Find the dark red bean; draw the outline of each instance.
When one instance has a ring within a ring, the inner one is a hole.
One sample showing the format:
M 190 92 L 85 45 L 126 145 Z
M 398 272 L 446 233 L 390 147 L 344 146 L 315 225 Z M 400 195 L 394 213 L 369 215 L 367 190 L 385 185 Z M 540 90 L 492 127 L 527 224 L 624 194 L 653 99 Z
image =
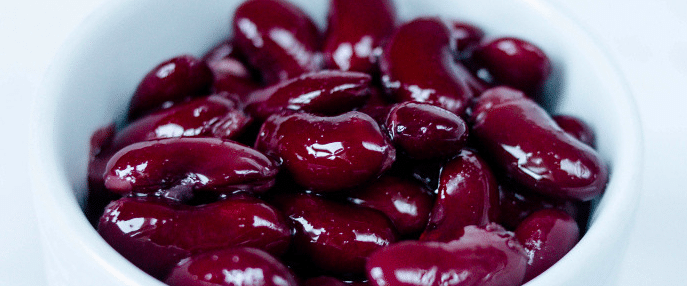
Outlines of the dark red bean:
M 214 249 L 238 246 L 256 247 L 277 255 L 285 252 L 291 240 L 291 232 L 283 215 L 272 207 L 257 199 L 246 197 L 236 197 L 197 207 L 188 206 L 154 198 L 140 198 L 126 197 L 113 202 L 107 207 L 98 224 L 98 232 L 110 245 L 131 262 L 146 272 L 160 279 L 181 259 L 190 255 Z
M 531 214 L 539 210 L 552 208 L 562 210 L 577 219 L 583 219 L 584 212 L 581 208 L 580 202 L 564 199 L 560 199 L 543 196 L 514 186 L 501 184 L 499 185 L 500 201 L 500 221 L 503 226 L 510 230 L 514 230 L 523 220 Z
M 111 146 L 115 151 L 134 143 L 144 141 L 167 138 L 188 137 L 212 137 L 226 139 L 232 139 L 238 137 L 251 122 L 251 118 L 242 111 L 236 102 L 221 94 L 202 98 L 179 104 L 167 109 L 151 114 L 133 122 L 117 133 Z
M 332 0 L 329 9 L 327 31 L 323 51 L 325 65 L 330 68 L 370 73 L 375 71 L 377 58 L 375 51 L 381 44 L 393 31 L 396 21 L 396 14 L 394 4 L 389 0 Z
M 369 96 L 371 77 L 366 74 L 358 72 L 330 71 L 319 71 L 302 75 L 253 92 L 247 102 L 246 111 L 260 120 L 264 120 L 271 115 L 286 110 L 296 111 L 300 110 L 321 115 L 337 115 L 351 110 L 364 104 Z
M 183 101 L 191 97 L 205 95 L 209 94 L 213 83 L 213 73 L 205 62 L 189 55 L 182 55 L 165 61 L 154 68 L 143 78 L 136 90 L 130 102 L 128 113 L 128 118 L 132 120 L 152 111 Z
M 244 2 L 236 9 L 232 23 L 233 30 L 235 34 L 234 42 L 243 55 L 245 55 L 249 64 L 259 70 L 266 84 L 272 84 L 285 79 L 297 76 L 306 72 L 318 70 L 321 64 L 318 54 L 321 39 L 317 28 L 310 18 L 302 10 L 288 2 L 280 0 L 249 0 Z
M 529 189 L 548 196 L 586 201 L 598 196 L 604 191 L 608 177 L 608 169 L 595 150 L 565 133 L 542 108 L 519 91 L 506 87 L 497 87 L 489 90 L 478 98 L 472 117 L 473 124 L 472 134 L 476 137 L 481 149 L 491 158 L 495 168 L 499 168 L 510 178 Z
M 442 108 L 428 104 L 416 102 L 406 102 L 397 105 L 391 109 L 385 123 L 385 127 L 390 137 L 397 147 L 410 157 L 416 159 L 429 159 L 443 157 L 451 157 L 459 153 L 466 143 L 468 135 L 468 126 L 459 116 Z
M 453 20 L 450 24 L 451 35 L 455 44 L 455 48 L 457 52 L 461 52 L 473 46 L 478 45 L 484 36 L 484 32 L 478 27 L 472 24 L 463 21 Z
M 418 18 L 401 26 L 393 35 L 386 46 L 380 60 L 380 67 L 382 74 L 382 80 L 387 92 L 393 96 L 396 101 L 417 101 L 424 102 L 439 106 L 457 114 L 462 114 L 473 95 L 472 91 L 464 79 L 467 69 L 461 69 L 460 63 L 455 62 L 452 53 L 450 31 L 446 23 L 437 18 Z
M 242 247 L 244 248 L 230 248 L 202 253 L 183 260 L 172 270 L 169 276 L 165 279 L 165 283 L 171 286 L 257 286 L 298 286 L 297 280 L 288 268 L 278 260 L 267 253 L 258 249 Z
M 395 150 L 382 133 L 377 124 L 373 119 L 364 113 L 354 111 L 331 117 L 323 117 L 305 113 L 299 113 L 286 116 L 272 116 L 263 125 L 255 145 L 256 149 L 276 158 L 283 162 L 283 167 L 292 175 L 295 182 L 307 188 L 317 192 L 324 192 L 341 190 L 354 187 L 377 177 L 390 167 L 395 159 Z
M 375 209 L 383 213 L 391 220 L 395 227 L 401 235 L 410 235 L 420 233 L 426 225 L 428 220 L 430 211 L 432 207 L 433 197 L 429 191 L 420 183 L 412 180 L 389 176 L 383 176 L 366 186 L 364 186 L 353 191 L 346 197 L 350 202 L 357 205 L 370 208 Z
M 366 266 L 367 275 L 372 286 L 415 286 L 419 285 L 428 286 L 453 285 L 464 286 L 515 286 L 521 284 L 526 269 L 526 255 L 522 248 L 513 235 L 496 224 L 491 224 L 484 229 L 473 226 L 469 226 L 464 229 L 464 233 L 459 239 L 447 243 L 441 242 L 428 242 L 408 241 L 397 243 L 374 252 L 368 259 Z
M 295 234 L 292 245 L 292 251 L 300 256 L 304 256 L 309 263 L 327 273 L 338 275 L 363 274 L 366 257 L 373 251 L 396 241 L 396 234 L 389 220 L 382 213 L 366 208 L 333 202 L 310 194 L 299 194 L 280 197 L 276 203 L 290 219 L 295 228 Z
M 426 229 L 421 235 L 420 240 L 427 241 L 439 241 L 446 242 L 456 239 L 465 226 L 471 225 L 484 226 L 491 222 L 498 222 L 499 208 L 499 199 L 498 186 L 494 176 L 485 161 L 472 151 L 463 149 L 458 156 L 447 163 L 442 170 L 439 183 L 439 191 L 431 213 L 429 222 Z
M 243 101 L 245 95 L 260 87 L 259 83 L 254 79 L 253 74 L 250 69 L 246 66 L 242 60 L 242 56 L 237 53 L 235 48 L 231 42 L 225 41 L 216 46 L 203 57 L 203 59 L 212 71 L 214 75 L 214 85 L 215 92 L 227 92 L 238 95 Z
M 595 134 L 592 128 L 585 122 L 581 119 L 577 117 L 569 115 L 554 115 L 552 117 L 557 124 L 565 131 L 580 141 L 588 145 L 593 148 L 595 148 Z
M 109 162 L 105 171 L 104 178 L 105 186 L 111 191 L 122 194 L 134 193 L 152 193 L 163 190 L 165 191 L 178 190 L 182 191 L 205 190 L 223 192 L 242 191 L 264 192 L 273 185 L 278 170 L 274 162 L 258 151 L 235 142 L 214 138 L 170 138 L 132 144 L 116 153 Z
M 502 37 L 484 43 L 474 51 L 472 58 L 479 66 L 485 68 L 497 83 L 507 85 L 526 92 L 531 96 L 535 95 L 536 91 L 541 88 L 551 72 L 551 65 L 550 61 L 544 52 L 539 48 L 531 43 L 521 39 L 510 37 Z
M 566 213 L 560 210 L 552 209 L 545 209 L 536 212 L 527 217 L 518 227 L 515 232 L 517 238 L 522 244 L 527 251 L 528 259 L 527 267 L 524 282 L 531 280 L 549 268 L 569 252 L 579 241 L 580 231 L 578 226 L 574 219 Z
M 215 137 L 229 139 L 240 135 L 252 119 L 241 111 L 232 100 L 219 95 L 215 95 L 193 100 L 142 117 L 128 125 L 123 129 L 115 133 L 113 125 L 110 141 L 106 146 L 101 147 L 98 153 L 91 157 L 89 165 L 89 182 L 93 188 L 104 188 L 103 174 L 107 163 L 116 152 L 129 145 L 139 142 L 164 138 L 183 137 Z

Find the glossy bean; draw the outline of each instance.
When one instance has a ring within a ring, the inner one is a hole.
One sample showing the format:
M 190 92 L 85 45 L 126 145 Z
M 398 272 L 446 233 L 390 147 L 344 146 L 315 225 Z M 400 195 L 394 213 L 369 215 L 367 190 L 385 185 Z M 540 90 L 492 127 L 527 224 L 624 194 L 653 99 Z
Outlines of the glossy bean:
M 428 104 L 416 102 L 405 102 L 395 106 L 390 110 L 384 125 L 389 136 L 397 147 L 410 157 L 416 159 L 430 159 L 444 157 L 451 157 L 459 153 L 466 143 L 468 135 L 468 127 L 464 120 L 455 114 L 444 109 Z
M 382 214 L 377 211 L 352 205 L 337 203 L 309 194 L 299 194 L 280 197 L 276 203 L 283 212 L 288 216 L 295 228 L 295 235 L 293 239 L 292 251 L 300 256 L 304 256 L 311 266 L 318 268 L 327 273 L 342 275 L 347 274 L 363 274 L 367 256 L 373 251 L 388 245 L 396 241 L 396 234 L 389 220 Z
M 423 230 L 427 223 L 432 205 L 433 197 L 427 189 L 417 181 L 385 175 L 369 184 L 351 191 L 347 197 L 347 200 L 354 204 L 378 210 L 387 216 L 401 235 L 410 235 L 419 233 Z
M 453 40 L 455 44 L 455 48 L 457 52 L 461 52 L 473 46 L 478 45 L 484 36 L 484 32 L 478 27 L 470 23 L 462 21 L 456 20 L 451 20 L 449 26 Z
M 491 222 L 498 222 L 499 210 L 499 199 L 498 186 L 495 178 L 486 162 L 473 151 L 463 149 L 460 154 L 446 164 L 441 171 L 438 194 L 433 207 L 427 227 L 420 237 L 420 241 L 438 241 L 447 242 L 458 238 L 463 228 L 469 225 L 484 226 Z
M 381 45 L 382 41 L 388 37 L 393 31 L 396 23 L 396 14 L 393 2 L 389 0 L 334 0 L 330 1 L 327 30 L 323 51 L 324 59 L 326 67 L 347 71 L 356 71 L 370 73 L 376 71 L 377 56 L 376 51 Z
M 447 243 L 441 242 L 429 242 L 407 241 L 397 243 L 374 252 L 368 259 L 366 266 L 366 272 L 372 286 L 414 286 L 418 285 L 431 286 L 449 285 L 464 286 L 516 286 L 521 284 L 525 273 L 526 265 L 526 255 L 522 248 L 513 235 L 496 224 L 491 224 L 482 229 L 475 226 L 469 226 L 464 229 L 464 234 L 458 239 Z
M 533 44 L 522 39 L 511 37 L 504 37 L 502 38 L 497 38 L 482 44 L 473 53 L 472 58 L 479 66 L 485 68 L 497 83 L 510 86 L 517 89 L 524 91 L 533 97 L 536 93 L 544 84 L 551 72 L 551 63 L 547 56 L 540 48 Z
M 273 184 L 278 170 L 274 162 L 258 151 L 235 142 L 214 138 L 170 138 L 157 140 L 141 142 L 130 145 L 119 151 L 111 158 L 105 170 L 104 179 L 105 186 L 111 191 L 122 194 L 134 193 L 154 193 L 160 191 L 173 192 L 177 190 L 181 192 L 197 190 L 204 190 L 222 192 L 242 191 L 263 192 L 270 188 Z
M 388 93 L 398 101 L 417 101 L 424 102 L 439 106 L 457 114 L 462 114 L 473 96 L 473 92 L 464 80 L 467 69 L 461 69 L 460 64 L 455 61 L 452 53 L 450 31 L 446 23 L 438 18 L 419 18 L 405 24 L 398 28 L 389 41 L 384 50 L 380 62 L 380 67 L 382 74 L 382 81 Z
M 234 44 L 246 58 L 249 64 L 260 72 L 266 84 L 272 84 L 308 72 L 318 70 L 321 64 L 321 58 L 318 54 L 321 39 L 317 28 L 309 16 L 297 7 L 290 3 L 282 0 L 249 0 L 244 2 L 236 9 L 232 23 L 232 28 L 234 32 Z
M 130 102 L 128 113 L 129 121 L 138 118 L 145 114 L 185 100 L 191 97 L 200 96 L 209 94 L 213 83 L 213 73 L 205 62 L 190 55 L 182 55 L 162 62 L 146 74 L 139 84 Z
M 245 286 L 298 286 L 296 278 L 287 267 L 274 257 L 267 253 L 258 249 L 243 247 L 239 248 L 231 248 L 201 253 L 185 259 L 175 266 L 164 282 L 171 286 L 234 286 L 238 285 Z
M 476 138 L 485 154 L 489 156 L 494 166 L 504 172 L 506 176 L 534 192 L 553 197 L 588 201 L 604 192 L 608 177 L 608 168 L 595 150 L 565 133 L 545 111 L 531 99 L 525 97 L 524 93 L 507 87 L 497 87 L 487 91 L 477 100 L 472 117 L 473 124 L 472 133 Z
M 549 268 L 564 256 L 579 242 L 580 232 L 578 225 L 572 217 L 563 211 L 554 209 L 545 209 L 536 212 L 527 217 L 518 227 L 515 231 L 516 236 L 526 250 L 528 257 L 527 267 L 524 282 L 531 280 Z
M 257 199 L 246 197 L 235 197 L 209 204 L 195 207 L 179 204 L 156 198 L 144 198 L 126 197 L 110 203 L 98 223 L 98 232 L 110 245 L 131 262 L 148 273 L 160 279 L 180 260 L 190 255 L 214 249 L 238 246 L 256 247 L 277 255 L 285 252 L 291 240 L 291 232 L 283 215 L 274 208 Z
M 247 101 L 246 111 L 260 120 L 265 120 L 271 115 L 285 110 L 296 111 L 304 111 L 324 115 L 337 115 L 361 106 L 365 103 L 370 94 L 370 88 L 371 77 L 365 73 L 356 72 L 332 71 L 321 71 L 304 74 L 299 76 L 256 91 L 251 93 Z
M 293 176 L 294 181 L 310 190 L 318 192 L 328 192 L 341 190 L 354 187 L 377 177 L 390 167 L 395 159 L 395 150 L 382 133 L 377 124 L 373 119 L 364 113 L 354 111 L 331 117 L 323 117 L 305 113 L 300 113 L 284 116 L 275 115 L 269 118 L 263 125 L 256 142 L 255 148 L 281 161 L 283 168 Z

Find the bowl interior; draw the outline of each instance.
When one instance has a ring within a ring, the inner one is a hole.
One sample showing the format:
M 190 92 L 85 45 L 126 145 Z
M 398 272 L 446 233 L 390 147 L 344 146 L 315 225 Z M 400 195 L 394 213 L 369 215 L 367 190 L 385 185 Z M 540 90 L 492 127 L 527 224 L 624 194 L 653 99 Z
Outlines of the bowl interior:
M 51 189 L 39 188 L 35 190 L 43 204 L 55 207 L 51 219 L 64 221 L 68 231 L 77 231 L 84 246 L 115 268 L 128 263 L 105 244 L 87 222 L 80 208 L 85 200 L 87 159 L 90 135 L 97 129 L 121 117 L 136 86 L 145 73 L 160 62 L 173 56 L 188 53 L 199 56 L 231 34 L 229 22 L 233 11 L 240 1 L 225 0 L 192 1 L 139 1 L 127 0 L 108 3 L 88 19 L 70 39 L 51 68 L 38 95 L 36 114 L 36 153 L 34 163 L 40 167 L 36 180 L 50 180 Z M 586 236 L 570 254 L 545 274 L 534 280 L 530 284 L 545 283 L 549 277 L 572 277 L 566 273 L 583 266 L 576 264 L 598 248 L 599 241 L 603 241 L 629 223 L 623 216 L 630 214 L 636 204 L 641 145 L 637 112 L 622 79 L 602 51 L 582 29 L 558 10 L 539 0 L 500 0 L 475 2 L 466 0 L 414 1 L 396 1 L 399 14 L 403 20 L 426 15 L 438 15 L 472 22 L 485 30 L 488 37 L 511 35 L 521 37 L 537 44 L 550 56 L 554 65 L 554 74 L 546 89 L 556 96 L 553 111 L 577 116 L 592 124 L 597 136 L 598 150 L 611 168 L 611 179 L 605 195 L 593 212 L 591 226 Z M 314 18 L 320 26 L 324 26 L 328 1 L 292 0 Z

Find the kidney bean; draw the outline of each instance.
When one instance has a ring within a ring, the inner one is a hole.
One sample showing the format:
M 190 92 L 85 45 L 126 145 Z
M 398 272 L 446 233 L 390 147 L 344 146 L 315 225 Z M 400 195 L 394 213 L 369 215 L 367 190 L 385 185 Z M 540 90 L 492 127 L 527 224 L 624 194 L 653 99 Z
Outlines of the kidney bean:
M 259 83 L 254 78 L 253 72 L 243 63 L 243 57 L 236 50 L 231 41 L 224 41 L 213 48 L 202 57 L 212 71 L 214 76 L 214 81 L 213 85 L 215 92 L 226 92 L 237 95 L 241 98 L 241 102 L 245 102 L 245 95 L 260 87 Z
M 581 202 L 574 201 L 566 199 L 559 199 L 545 196 L 522 189 L 511 184 L 499 184 L 500 202 L 500 223 L 509 230 L 514 230 L 526 217 L 535 212 L 544 209 L 558 209 L 564 211 L 577 220 L 582 219 L 584 215 L 583 206 Z
M 366 266 L 366 272 L 372 286 L 391 286 L 414 285 L 437 286 L 441 285 L 472 286 L 511 286 L 520 285 L 525 273 L 526 263 L 526 257 L 522 248 L 513 235 L 496 224 L 491 224 L 482 229 L 472 225 L 465 227 L 464 233 L 459 239 L 447 243 L 441 242 L 429 242 L 407 241 L 397 243 L 374 252 L 368 259 Z
M 568 115 L 555 115 L 551 117 L 558 125 L 562 129 L 567 133 L 571 135 L 580 141 L 588 145 L 593 148 L 595 148 L 595 135 L 593 129 L 585 122 L 581 119 L 574 116 Z
M 330 68 L 371 73 L 376 70 L 376 60 L 375 50 L 379 48 L 384 40 L 393 32 L 396 22 L 396 14 L 393 2 L 389 0 L 335 0 L 330 1 L 327 30 L 323 51 L 325 65 Z
M 275 204 L 289 217 L 295 229 L 291 251 L 300 256 L 304 256 L 311 266 L 321 269 L 326 273 L 342 275 L 347 274 L 359 274 L 364 272 L 365 261 L 368 255 L 373 251 L 396 241 L 396 234 L 389 220 L 383 214 L 371 209 L 329 201 L 311 194 L 299 194 L 282 196 L 275 200 Z
M 456 20 L 451 20 L 449 27 L 451 32 L 451 36 L 455 44 L 455 48 L 457 52 L 461 52 L 476 45 L 478 45 L 484 36 L 484 32 L 478 27 L 474 25 L 467 22 Z
M 162 62 L 146 74 L 138 86 L 130 102 L 128 113 L 129 120 L 134 120 L 151 111 L 159 109 L 171 104 L 183 101 L 191 97 L 205 95 L 209 94 L 213 83 L 213 73 L 204 61 L 198 59 L 190 55 L 182 55 Z
M 410 235 L 419 233 L 423 230 L 427 223 L 432 205 L 433 197 L 427 189 L 417 181 L 385 175 L 369 184 L 351 191 L 347 197 L 347 200 L 354 204 L 378 210 L 387 216 L 401 235 Z
M 384 125 L 390 137 L 397 147 L 402 150 L 410 157 L 416 159 L 429 159 L 443 157 L 451 157 L 459 153 L 466 143 L 468 135 L 468 126 L 460 117 L 442 108 L 428 104 L 416 102 L 405 102 L 395 106 L 390 110 Z
M 564 211 L 553 209 L 545 209 L 533 213 L 522 222 L 515 231 L 515 235 L 525 248 L 528 256 L 528 262 L 524 282 L 531 280 L 549 268 L 558 261 L 574 247 L 579 240 L 580 232 L 578 225 L 573 218 Z
M 268 155 L 279 159 L 282 163 L 284 168 L 292 175 L 295 182 L 313 191 L 320 192 L 336 191 L 354 187 L 377 177 L 390 167 L 395 159 L 395 150 L 381 132 L 375 121 L 366 114 L 355 111 L 351 111 L 338 116 L 330 117 L 325 117 L 304 113 L 281 116 L 276 115 L 269 118 L 263 125 L 256 142 L 255 148 Z
M 542 108 L 519 91 L 506 87 L 498 87 L 486 91 L 477 101 L 471 118 L 474 123 L 472 133 L 480 144 L 480 148 L 488 154 L 493 163 L 510 178 L 529 189 L 548 196 L 586 201 L 600 195 L 604 190 L 608 177 L 608 169 L 597 153 L 590 147 L 565 133 Z
M 257 199 L 248 197 L 235 197 L 209 204 L 195 207 L 175 203 L 157 198 L 144 198 L 126 197 L 110 203 L 98 223 L 98 232 L 110 245 L 131 262 L 146 272 L 160 279 L 180 260 L 190 255 L 214 249 L 238 246 L 256 247 L 277 255 L 284 254 L 291 240 L 291 232 L 283 215 L 274 208 Z
M 321 39 L 317 28 L 310 18 L 302 10 L 288 2 L 280 0 L 249 0 L 244 2 L 236 9 L 232 23 L 234 34 L 234 42 L 236 46 L 247 59 L 250 65 L 259 70 L 266 84 L 272 84 L 308 72 L 318 70 L 321 64 L 321 58 L 318 54 Z
M 92 189 L 104 188 L 103 176 L 107 163 L 115 153 L 125 147 L 134 143 L 164 138 L 183 137 L 215 137 L 228 139 L 238 137 L 252 120 L 237 107 L 235 102 L 223 96 L 217 95 L 212 95 L 176 105 L 172 107 L 147 115 L 131 123 L 117 133 L 115 127 L 111 126 L 109 142 L 105 146 L 99 147 L 98 153 L 91 155 L 89 165 L 89 184 Z
M 433 206 L 427 227 L 420 237 L 420 241 L 439 241 L 446 242 L 456 239 L 465 226 L 471 225 L 484 226 L 491 222 L 498 222 L 499 202 L 498 185 L 487 163 L 471 150 L 464 149 L 453 159 L 448 162 L 441 171 L 438 194 Z
M 260 120 L 264 120 L 271 115 L 285 110 L 302 111 L 325 115 L 334 115 L 343 113 L 363 105 L 366 101 L 370 94 L 370 88 L 371 76 L 358 72 L 330 71 L 319 71 L 302 75 L 253 92 L 247 102 L 246 111 Z
M 164 282 L 171 286 L 235 286 L 239 285 L 252 286 L 298 286 L 297 280 L 288 268 L 275 258 L 263 251 L 253 248 L 242 247 L 238 248 L 231 248 L 201 253 L 185 259 L 176 265 Z
M 418 18 L 403 25 L 397 29 L 384 49 L 380 62 L 380 67 L 382 74 L 382 81 L 388 93 L 394 97 L 396 101 L 415 101 L 424 102 L 439 106 L 457 114 L 462 114 L 473 96 L 471 89 L 465 82 L 464 77 L 469 76 L 466 69 L 460 69 L 460 63 L 455 62 L 452 53 L 450 31 L 446 23 L 437 18 Z
M 476 62 L 479 66 L 485 68 L 497 83 L 504 84 L 523 91 L 532 97 L 541 88 L 551 72 L 551 65 L 550 61 L 544 52 L 539 48 L 533 44 L 522 39 L 510 37 L 503 37 L 494 39 L 484 43 L 474 50 L 472 56 L 472 60 Z
M 224 94 L 219 94 L 193 100 L 146 116 L 129 124 L 115 135 L 112 149 L 118 150 L 133 143 L 158 139 L 184 137 L 212 137 L 226 139 L 232 139 L 239 136 L 251 121 L 251 116 L 245 115 L 236 102 L 230 99 Z
M 106 168 L 104 176 L 105 186 L 111 191 L 122 194 L 134 193 L 154 193 L 158 191 L 165 191 L 174 192 L 177 188 L 181 191 L 198 190 L 196 189 L 223 192 L 242 191 L 264 192 L 273 185 L 278 170 L 274 162 L 258 151 L 235 142 L 214 138 L 170 138 L 136 143 L 126 147 L 115 154 L 110 160 Z

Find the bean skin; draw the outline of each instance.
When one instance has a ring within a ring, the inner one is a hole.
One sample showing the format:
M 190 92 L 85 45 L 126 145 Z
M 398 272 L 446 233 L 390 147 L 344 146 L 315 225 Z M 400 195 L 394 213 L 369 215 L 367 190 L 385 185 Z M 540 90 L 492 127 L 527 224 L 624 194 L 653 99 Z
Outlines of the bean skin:
M 487 91 L 478 98 L 471 119 L 473 123 L 472 133 L 476 138 L 485 154 L 489 156 L 494 166 L 505 173 L 507 177 L 533 191 L 547 196 L 585 201 L 595 198 L 604 191 L 608 177 L 608 169 L 596 151 L 587 145 L 577 140 L 563 131 L 545 111 L 531 99 L 527 98 L 524 93 L 508 87 L 497 87 Z
M 370 95 L 370 89 L 371 77 L 365 73 L 328 70 L 304 74 L 299 76 L 256 91 L 250 94 L 245 110 L 262 122 L 271 115 L 285 111 L 304 111 L 324 115 L 337 115 L 354 109 L 363 105 Z
M 533 44 L 522 39 L 511 37 L 505 37 L 501 38 L 497 38 L 482 44 L 473 52 L 472 60 L 480 66 L 485 68 L 497 83 L 509 86 L 523 91 L 531 96 L 535 96 L 537 91 L 541 88 L 547 79 L 551 72 L 551 63 L 547 56 L 540 48 Z
M 437 18 L 418 18 L 399 27 L 393 35 L 386 46 L 380 60 L 380 67 L 382 74 L 382 81 L 387 92 L 398 102 L 409 101 L 417 101 L 424 102 L 439 106 L 459 115 L 462 115 L 469 102 L 473 97 L 473 93 L 464 78 L 470 74 L 466 69 L 461 67 L 454 59 L 449 27 L 445 22 Z
M 456 239 L 463 228 L 469 225 L 484 226 L 491 222 L 498 222 L 499 210 L 499 196 L 497 182 L 488 165 L 484 160 L 471 150 L 464 149 L 443 167 L 440 177 L 438 194 L 433 207 L 428 225 L 420 237 L 420 241 L 439 241 L 446 242 Z
M 471 226 L 464 228 L 464 234 L 458 239 L 447 243 L 441 242 L 430 242 L 406 241 L 397 243 L 374 252 L 368 259 L 366 266 L 366 272 L 372 286 L 414 286 L 418 285 L 433 286 L 447 285 L 466 286 L 516 286 L 521 284 L 525 273 L 526 265 L 526 256 L 521 246 L 514 237 L 512 233 L 506 231 L 495 223 L 482 228 Z
M 284 169 L 292 175 L 295 182 L 306 188 L 315 192 L 327 192 L 338 191 L 354 187 L 378 177 L 391 166 L 395 159 L 395 150 L 382 133 L 374 119 L 362 112 L 352 111 L 337 116 L 325 117 L 304 113 L 298 113 L 284 116 L 276 115 L 269 118 L 263 125 L 256 142 L 255 148 L 281 162 Z
M 516 236 L 525 248 L 528 255 L 528 263 L 524 282 L 531 280 L 549 268 L 558 261 L 574 247 L 579 240 L 580 235 L 580 231 L 578 226 L 574 219 L 564 211 L 553 209 L 545 209 L 533 213 L 522 222 L 515 231 Z
M 234 286 L 238 285 L 253 286 L 298 286 L 297 280 L 288 268 L 270 254 L 255 248 L 238 247 L 206 252 L 185 259 L 175 266 L 164 282 L 171 286 Z
M 107 207 L 98 224 L 98 232 L 109 244 L 126 258 L 146 272 L 160 279 L 180 260 L 191 255 L 214 249 L 238 246 L 256 247 L 279 256 L 286 251 L 291 240 L 291 232 L 282 213 L 258 199 L 240 196 L 230 198 L 202 206 L 189 206 L 158 198 L 146 198 L 126 197 L 113 202 Z
M 383 213 L 391 220 L 395 227 L 401 235 L 411 235 L 419 233 L 424 229 L 427 223 L 432 205 L 433 197 L 428 189 L 418 182 L 414 180 L 385 175 L 371 183 L 351 191 L 347 197 L 348 201 L 354 204 L 365 207 L 375 209 Z
M 308 72 L 319 70 L 321 65 L 321 57 L 318 52 L 320 48 L 321 36 L 314 23 L 302 10 L 288 2 L 280 0 L 249 0 L 244 2 L 236 9 L 232 23 L 234 34 L 234 44 L 246 58 L 249 64 L 260 72 L 265 83 L 272 84 Z
M 466 145 L 468 134 L 468 127 L 462 118 L 442 108 L 425 103 L 413 102 L 404 102 L 393 107 L 388 114 L 384 126 L 393 142 L 410 157 L 414 159 L 432 159 L 444 157 L 449 158 L 456 155 Z
M 258 151 L 235 142 L 214 138 L 170 138 L 157 140 L 141 142 L 130 145 L 116 153 L 110 160 L 105 170 L 104 178 L 105 186 L 111 191 L 122 194 L 136 193 L 147 194 L 178 188 L 183 189 L 225 192 L 242 191 L 263 192 L 269 189 L 273 184 L 278 170 L 274 162 Z
M 389 0 L 332 0 L 330 4 L 328 18 L 328 27 L 323 50 L 324 59 L 326 67 L 347 71 L 355 71 L 371 73 L 376 71 L 377 56 L 375 52 L 386 38 L 393 32 L 396 24 L 396 14 L 393 2 Z
M 300 193 L 302 194 L 280 196 L 275 202 L 280 209 L 288 216 L 295 228 L 295 234 L 292 246 L 292 251 L 306 260 L 313 267 L 319 268 L 326 273 L 341 275 L 360 274 L 364 273 L 365 260 L 371 252 L 396 241 L 397 236 L 389 220 L 381 213 L 371 209 L 326 200 L 315 195 Z
M 171 104 L 180 102 L 192 97 L 207 95 L 210 93 L 214 78 L 212 72 L 205 62 L 190 55 L 181 55 L 162 62 L 150 71 L 142 80 L 138 86 L 130 102 L 128 113 L 128 119 L 133 120 L 153 111 L 164 107 Z

